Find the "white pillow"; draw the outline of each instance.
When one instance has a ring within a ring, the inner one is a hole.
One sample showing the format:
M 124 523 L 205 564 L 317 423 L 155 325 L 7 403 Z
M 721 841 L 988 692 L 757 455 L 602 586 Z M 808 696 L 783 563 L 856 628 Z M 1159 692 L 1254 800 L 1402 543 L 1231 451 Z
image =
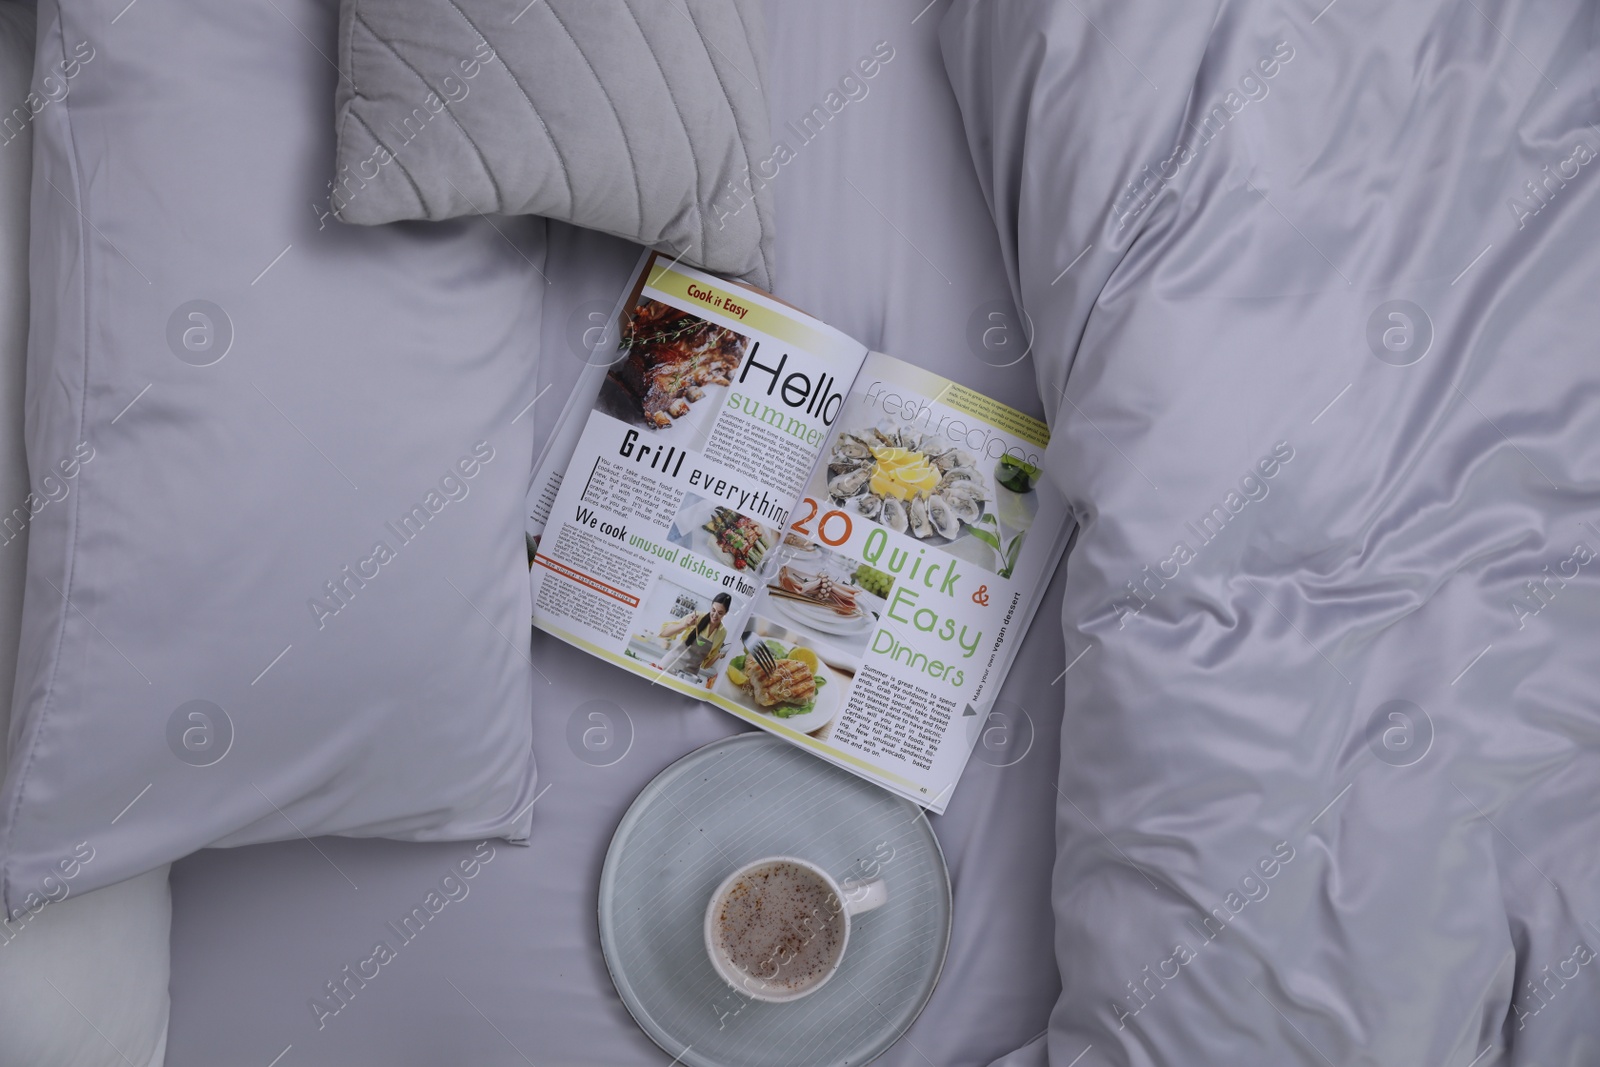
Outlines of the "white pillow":
M 13 510 L 23 506 L 29 491 L 29 475 L 24 444 L 23 389 L 29 314 L 28 247 L 32 151 L 29 108 L 29 83 L 33 69 L 34 11 L 30 6 L 6 0 L 0 3 L 0 776 L 3 776 L 20 629 L 27 550 L 28 526 L 16 518 Z
M 170 934 L 171 907 L 167 866 L 83 896 L 70 895 L 0 926 L 0 1067 L 160 1067 L 164 1062 L 169 1014 Z
M 164 1059 L 168 1011 L 170 899 L 166 866 L 94 893 L 66 897 L 0 925 L 0 1067 L 160 1067 Z M 31 6 L 0 0 L 0 102 L 12 121 L 0 131 L 0 499 L 6 513 L 26 500 L 29 480 L 23 444 L 23 378 L 28 327 L 28 220 L 31 178 L 31 123 L 17 116 L 49 105 L 45 94 L 29 97 L 36 19 Z M 0 531 L 0 768 L 5 753 L 21 613 L 28 527 L 16 531 Z
M 327 217 L 325 176 L 331 163 L 337 0 L 232 0 L 225 4 L 135 4 L 112 26 L 95 0 L 43 0 L 39 7 L 39 64 L 68 64 L 69 93 L 34 117 L 27 445 L 35 484 L 59 490 L 33 517 L 8 777 L 0 794 L 0 891 L 15 910 L 81 841 L 97 851 L 72 883 L 75 894 L 122 881 L 200 849 L 323 834 L 417 840 L 527 839 L 533 816 L 531 613 L 523 530 L 534 434 L 537 367 L 544 223 L 478 218 L 377 227 L 340 226 Z

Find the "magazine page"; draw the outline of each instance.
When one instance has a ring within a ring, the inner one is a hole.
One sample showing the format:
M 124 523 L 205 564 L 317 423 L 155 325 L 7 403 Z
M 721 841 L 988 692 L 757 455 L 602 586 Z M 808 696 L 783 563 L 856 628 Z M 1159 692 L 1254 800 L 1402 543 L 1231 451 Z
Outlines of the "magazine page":
M 1045 424 L 937 375 L 873 352 L 853 386 L 826 446 L 727 665 L 712 681 L 713 702 L 937 812 L 943 812 L 1072 528 L 1065 502 L 1039 471 L 1049 438 Z M 755 666 L 749 642 L 764 643 L 777 661 L 772 671 Z
M 593 402 L 615 363 L 625 355 L 619 342 L 623 328 L 632 320 L 629 311 L 639 299 L 648 272 L 662 260 L 659 252 L 646 249 L 608 315 L 591 307 L 580 322 L 581 335 L 568 339 L 576 351 L 581 348 L 584 366 L 557 418 L 556 423 L 535 462 L 528 497 L 527 547 L 530 564 L 582 432 L 594 408 Z
M 535 626 L 609 661 L 684 692 L 706 698 L 729 658 L 768 567 L 867 351 L 842 333 L 766 295 L 651 255 L 622 301 L 613 345 L 564 416 L 530 493 L 530 578 Z

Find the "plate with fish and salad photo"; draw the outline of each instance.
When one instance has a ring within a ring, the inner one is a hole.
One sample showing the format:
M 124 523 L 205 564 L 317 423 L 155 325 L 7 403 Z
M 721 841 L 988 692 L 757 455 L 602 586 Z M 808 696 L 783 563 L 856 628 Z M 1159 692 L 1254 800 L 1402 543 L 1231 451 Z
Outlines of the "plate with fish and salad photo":
M 825 663 L 809 642 L 787 629 L 753 616 L 740 644 L 729 650 L 733 654 L 717 679 L 714 688 L 717 693 L 798 732 L 811 734 L 825 728 L 839 713 L 843 696 L 850 683 L 849 677 Z M 765 670 L 749 647 L 759 643 L 773 656 L 773 667 Z

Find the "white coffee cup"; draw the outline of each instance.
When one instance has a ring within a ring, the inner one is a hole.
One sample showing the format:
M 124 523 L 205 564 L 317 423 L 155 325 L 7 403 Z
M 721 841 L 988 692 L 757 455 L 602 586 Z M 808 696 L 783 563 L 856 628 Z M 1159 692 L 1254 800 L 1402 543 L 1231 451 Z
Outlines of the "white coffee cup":
M 704 921 L 704 942 L 711 964 L 721 978 L 740 993 L 760 1001 L 779 1003 L 797 1000 L 817 991 L 836 974 L 848 945 L 852 917 L 882 906 L 888 899 L 887 887 L 880 877 L 867 881 L 851 880 L 847 890 L 826 871 L 809 861 L 792 856 L 769 856 L 742 865 L 723 880 L 709 900 Z M 720 936 L 720 912 L 731 891 L 749 876 L 770 865 L 789 864 L 816 881 L 830 894 L 821 914 L 814 913 L 806 918 L 828 925 L 815 927 L 814 937 L 831 934 L 837 945 L 820 976 L 798 987 L 783 981 L 782 966 L 799 955 L 798 951 L 787 960 L 778 959 L 781 949 L 752 970 L 742 968 L 728 956 Z M 772 975 L 760 973 L 770 965 Z

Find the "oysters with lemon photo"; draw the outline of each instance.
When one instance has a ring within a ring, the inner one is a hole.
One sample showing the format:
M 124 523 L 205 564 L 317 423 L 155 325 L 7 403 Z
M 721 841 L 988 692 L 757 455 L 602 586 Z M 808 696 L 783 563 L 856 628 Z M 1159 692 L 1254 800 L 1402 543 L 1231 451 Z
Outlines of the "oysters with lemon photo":
M 874 428 L 839 433 L 828 458 L 826 492 L 834 502 L 890 529 L 922 540 L 941 539 L 946 542 L 959 538 L 964 527 L 977 526 L 994 496 L 988 477 L 979 467 L 980 460 L 941 436 L 904 427 Z

